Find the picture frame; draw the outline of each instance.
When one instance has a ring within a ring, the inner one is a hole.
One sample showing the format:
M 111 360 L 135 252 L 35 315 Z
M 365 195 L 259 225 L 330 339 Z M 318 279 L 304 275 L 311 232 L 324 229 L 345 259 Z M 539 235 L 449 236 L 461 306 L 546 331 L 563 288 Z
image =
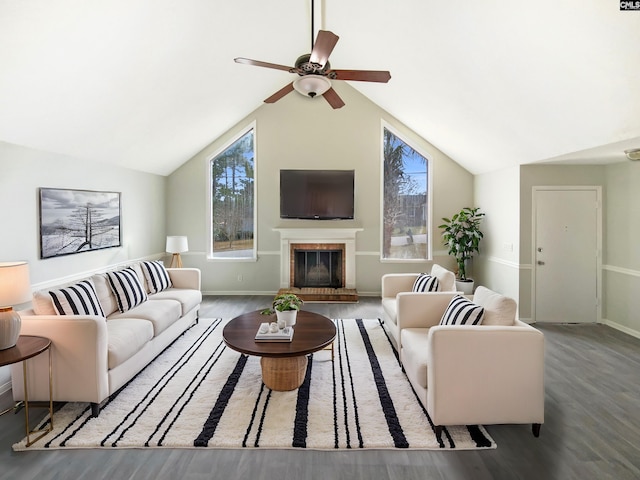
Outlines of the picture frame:
M 121 246 L 121 192 L 116 192 L 84 190 L 40 187 L 39 192 L 39 208 L 40 258 L 43 259 Z

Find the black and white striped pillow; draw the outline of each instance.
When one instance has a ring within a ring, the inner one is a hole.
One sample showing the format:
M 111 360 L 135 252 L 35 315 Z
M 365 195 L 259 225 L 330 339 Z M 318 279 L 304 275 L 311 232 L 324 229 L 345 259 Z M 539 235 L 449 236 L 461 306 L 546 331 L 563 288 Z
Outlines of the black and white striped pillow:
M 84 280 L 74 285 L 56 290 L 52 290 L 48 292 L 51 297 L 55 309 L 58 315 L 95 315 L 105 317 L 104 312 L 97 296 L 93 283 L 89 280 Z
M 439 283 L 438 278 L 424 273 L 421 273 L 416 279 L 413 285 L 412 292 L 429 292 L 438 291 L 439 287 Z
M 168 273 L 162 261 L 142 261 L 142 270 L 143 270 L 147 283 L 149 292 L 153 294 L 160 292 L 168 288 L 173 287 Z
M 147 300 L 147 295 L 136 273 L 130 266 L 119 271 L 111 272 L 106 273 L 109 284 L 116 299 L 119 311 L 124 313 Z
M 441 319 L 440 325 L 480 325 L 482 322 L 484 314 L 484 307 L 478 305 L 459 295 L 455 295 L 451 300 Z

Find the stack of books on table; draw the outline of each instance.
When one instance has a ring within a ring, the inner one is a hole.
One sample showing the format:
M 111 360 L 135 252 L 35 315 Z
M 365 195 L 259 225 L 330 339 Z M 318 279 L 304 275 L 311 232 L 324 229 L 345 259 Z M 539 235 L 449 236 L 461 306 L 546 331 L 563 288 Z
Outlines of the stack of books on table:
M 294 332 L 293 327 L 289 326 L 275 332 L 269 332 L 269 323 L 262 323 L 257 333 L 256 332 L 255 340 L 259 342 L 291 342 Z

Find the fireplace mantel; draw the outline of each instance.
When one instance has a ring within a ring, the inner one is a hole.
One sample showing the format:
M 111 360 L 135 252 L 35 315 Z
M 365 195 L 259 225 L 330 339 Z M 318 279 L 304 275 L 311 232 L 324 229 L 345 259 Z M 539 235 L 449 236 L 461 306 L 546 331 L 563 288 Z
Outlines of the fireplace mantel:
M 356 270 L 355 253 L 355 244 L 356 234 L 364 229 L 361 228 L 274 228 L 273 230 L 279 232 L 281 237 L 281 255 L 280 288 L 290 288 L 290 245 L 298 243 L 312 244 L 341 243 L 345 243 L 345 288 L 355 289 Z

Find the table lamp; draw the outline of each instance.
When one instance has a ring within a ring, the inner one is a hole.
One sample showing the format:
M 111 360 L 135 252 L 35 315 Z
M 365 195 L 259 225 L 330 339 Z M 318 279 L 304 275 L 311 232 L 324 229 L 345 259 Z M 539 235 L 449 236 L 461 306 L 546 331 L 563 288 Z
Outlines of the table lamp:
M 4 350 L 15 346 L 20 333 L 21 321 L 19 314 L 13 308 L 13 306 L 25 303 L 31 300 L 31 288 L 29 278 L 29 271 L 27 262 L 0 262 L 0 350 Z
M 181 258 L 180 253 L 188 251 L 188 240 L 186 236 L 167 236 L 166 243 L 166 252 L 172 253 L 172 258 L 170 268 L 182 268 L 183 266 Z

